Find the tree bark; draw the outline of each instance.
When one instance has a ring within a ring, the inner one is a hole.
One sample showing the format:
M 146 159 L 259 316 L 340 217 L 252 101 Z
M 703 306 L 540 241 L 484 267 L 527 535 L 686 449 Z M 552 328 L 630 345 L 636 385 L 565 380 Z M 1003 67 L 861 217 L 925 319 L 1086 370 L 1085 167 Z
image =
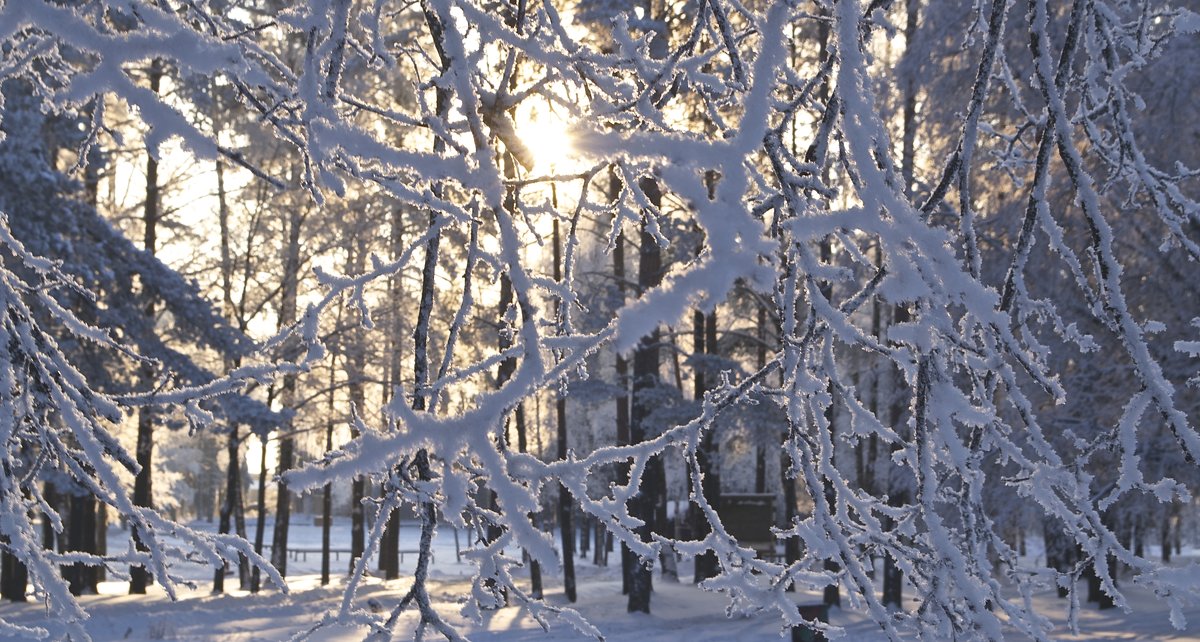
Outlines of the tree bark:
M 1164 564 L 1170 563 L 1172 558 L 1172 516 L 1174 504 L 1163 508 L 1163 518 L 1160 530 L 1161 559 Z
M 246 328 L 244 309 L 235 304 L 233 296 L 234 262 L 231 245 L 230 211 L 224 177 L 224 162 L 220 159 L 214 164 L 217 183 L 218 211 L 221 251 L 221 271 L 223 307 L 226 318 L 237 323 L 238 328 L 244 332 Z M 244 515 L 242 466 L 240 427 L 235 423 L 230 425 L 227 447 L 227 465 L 225 499 L 222 511 L 228 511 L 228 515 L 222 515 L 222 533 L 228 532 L 231 520 L 233 529 L 241 538 L 246 538 L 247 534 Z M 249 588 L 250 572 L 248 557 L 238 554 L 238 566 L 239 588 L 244 590 Z M 220 105 L 214 107 L 213 126 L 218 135 L 223 127 L 220 120 Z M 226 361 L 226 372 L 241 366 L 242 360 L 240 355 Z M 220 577 L 221 588 L 216 587 L 218 582 L 214 580 L 214 592 L 223 590 L 224 574 L 222 570 Z
M 324 586 L 329 584 L 330 577 L 332 502 L 332 487 L 331 483 L 326 483 L 322 490 L 322 518 L 321 577 L 320 584 Z M 333 450 L 334 407 L 335 374 L 336 357 L 331 362 L 329 381 L 329 393 L 327 409 L 328 416 L 325 428 L 325 450 L 327 454 Z
M 564 593 L 570 603 L 575 603 L 577 598 L 574 558 L 574 531 L 572 522 L 574 501 L 570 491 L 564 486 L 559 485 L 558 512 L 562 551 L 562 561 L 564 577 Z M 555 414 L 556 418 L 557 454 L 559 460 L 565 460 L 568 453 L 568 436 L 566 410 L 566 400 L 560 387 L 556 393 Z M 553 222 L 553 244 L 554 280 L 561 284 L 563 277 L 563 268 L 562 245 L 559 222 L 556 218 Z
M 26 566 L 14 555 L 5 548 L 0 554 L 0 598 L 14 602 L 23 602 L 27 601 L 28 572 Z
M 629 380 L 628 361 L 618 352 L 615 356 L 615 383 L 621 392 L 616 399 L 615 423 L 617 445 L 628 445 L 630 441 L 630 431 Z M 624 240 L 624 232 L 618 229 L 612 253 L 613 275 L 617 290 L 616 308 L 624 307 L 626 299 L 626 278 Z M 628 595 L 634 566 L 634 559 L 625 543 L 621 541 L 622 593 Z M 614 169 L 610 169 L 608 186 L 609 192 L 608 197 L 609 203 L 616 202 L 621 189 L 621 182 Z M 629 473 L 627 464 L 623 463 L 617 467 L 617 482 L 622 485 L 628 482 Z
M 648 419 L 653 409 L 653 390 L 659 386 L 660 347 L 661 331 L 657 328 L 640 340 L 634 353 L 633 376 L 633 398 L 630 416 L 630 443 L 639 443 L 647 439 L 652 429 Z M 650 542 L 657 527 L 657 510 L 665 490 L 665 471 L 661 457 L 655 456 L 647 462 L 638 492 L 630 501 L 630 515 L 644 523 L 636 531 L 643 542 Z M 640 234 L 638 281 L 640 295 L 660 284 L 662 276 L 662 255 L 656 239 L 643 221 Z M 631 571 L 627 611 L 650 613 L 653 559 L 639 561 Z M 662 195 L 656 180 L 645 178 L 639 181 L 639 186 L 655 209 L 661 206 Z M 646 212 L 645 217 L 654 216 L 658 212 Z
M 1046 566 L 1055 570 L 1061 574 L 1069 573 L 1076 560 L 1074 544 L 1064 531 L 1060 523 L 1055 519 L 1047 517 L 1043 519 L 1043 536 Z M 1059 598 L 1066 598 L 1068 594 L 1068 588 L 1058 585 L 1057 592 Z
M 286 479 L 281 476 L 293 467 L 295 445 L 292 419 L 288 419 L 280 430 L 277 474 L 279 478 L 276 501 L 276 519 L 272 540 L 271 563 L 286 579 L 291 505 L 291 494 Z M 287 229 L 288 233 L 284 251 L 283 279 L 281 285 L 279 327 L 283 328 L 295 322 L 297 315 L 297 303 L 300 273 L 300 238 L 305 216 L 303 207 L 293 207 L 290 212 Z M 292 409 L 296 404 L 297 375 L 285 374 L 282 380 L 280 392 L 280 404 L 285 409 Z
M 702 402 L 706 392 L 712 388 L 715 381 L 715 374 L 708 371 L 704 355 L 713 356 L 717 353 L 716 310 L 707 315 L 696 309 L 693 313 L 693 357 L 696 361 L 693 392 L 694 400 Z M 715 437 L 715 426 L 710 426 L 703 436 L 696 455 L 702 476 L 701 491 L 709 504 L 717 511 L 720 507 L 720 471 L 718 465 L 718 443 Z M 716 576 L 719 571 L 719 561 L 714 551 L 708 550 L 695 558 L 693 582 L 697 583 Z M 691 508 L 692 517 L 691 522 L 692 538 L 698 540 L 707 536 L 711 531 L 711 525 L 695 504 Z
M 766 444 L 767 430 L 762 430 L 757 433 L 756 455 L 755 460 L 755 479 L 754 492 L 761 494 L 766 492 L 767 464 L 767 453 L 768 449 Z M 761 303 L 757 306 L 756 325 L 756 337 L 758 341 L 756 348 L 756 367 L 761 370 L 767 364 L 767 307 Z
M 154 410 L 146 405 L 138 410 L 138 423 L 135 456 L 139 469 L 135 477 L 132 501 L 136 507 L 153 507 L 152 472 L 154 419 Z M 159 207 L 158 162 L 153 154 L 158 150 L 147 150 L 146 181 L 146 192 L 143 212 L 144 232 L 144 250 L 152 256 L 155 254 Z M 147 570 L 141 565 L 131 567 L 129 590 L 130 594 L 144 594 L 151 579 Z M 155 95 L 159 92 L 163 69 L 162 60 L 155 58 L 151 63 L 148 72 L 149 88 Z M 145 314 L 153 327 L 156 305 L 146 292 Z M 142 368 L 142 382 L 148 386 L 154 385 L 154 373 L 149 365 Z M 132 539 L 139 550 L 146 550 L 135 525 Z
M 96 534 L 96 499 L 82 488 L 77 488 L 75 493 L 69 496 L 69 514 L 67 526 L 68 534 L 67 548 L 72 551 L 87 553 L 95 553 Z M 95 594 L 97 590 L 94 567 L 77 561 L 64 569 L 68 582 L 70 592 L 74 595 Z
M 233 263 L 228 201 L 224 178 L 224 163 L 219 159 L 215 164 L 218 204 L 218 217 L 220 237 L 222 298 L 224 315 L 232 322 L 238 321 L 233 296 Z M 239 425 L 231 422 L 226 446 L 227 462 L 225 496 L 219 516 L 218 533 L 228 534 L 236 517 L 241 514 L 241 470 Z M 214 570 L 213 593 L 224 592 L 224 582 L 228 567 Z M 248 560 L 239 554 L 238 565 L 240 587 L 246 589 Z M 227 372 L 241 365 L 241 357 L 226 359 L 225 366 Z M 214 130 L 219 135 L 221 128 L 218 117 L 214 112 Z M 244 521 L 236 530 L 240 536 L 245 536 Z M 244 330 L 244 323 L 239 323 L 239 327 Z
M 399 307 L 404 299 L 403 279 L 396 275 L 389 285 L 393 302 L 396 306 L 389 339 L 391 343 L 389 392 L 402 383 L 403 362 L 401 347 L 405 335 L 403 317 Z M 381 537 L 378 564 L 379 571 L 388 579 L 397 579 L 399 575 L 399 536 L 401 524 L 400 513 L 396 510 L 388 519 Z M 391 251 L 393 258 L 398 258 L 403 250 L 403 210 L 396 208 L 392 210 L 391 233 Z M 358 535 L 355 543 L 358 547 L 358 555 L 361 556 L 365 542 L 365 532 L 362 525 L 361 493 L 356 510 L 359 516 L 359 529 L 364 535 Z M 365 345 L 363 350 L 356 351 L 354 363 L 357 373 L 365 370 Z M 351 383 L 359 389 L 351 389 L 352 400 L 357 395 L 357 408 L 361 409 L 364 397 L 361 383 Z M 364 481 L 356 479 L 360 487 Z M 431 217 L 428 223 L 434 223 Z
M 902 120 L 902 153 L 901 172 L 904 182 L 904 193 L 911 198 L 915 174 L 916 98 L 915 83 L 911 76 L 903 81 L 904 97 Z M 884 606 L 891 606 L 902 609 L 903 574 L 891 555 L 885 555 L 882 600 Z M 906 431 L 899 431 L 904 408 L 901 400 L 905 397 L 896 393 L 904 386 L 901 376 L 897 375 L 894 379 L 897 384 L 892 392 L 891 426 L 906 438 Z M 906 22 L 904 32 L 907 43 L 915 43 L 919 14 L 919 0 L 906 0 Z M 897 474 L 892 474 L 890 478 L 889 505 L 901 506 L 908 502 L 907 486 L 899 479 Z M 896 306 L 893 315 L 893 324 L 909 322 L 910 318 L 908 310 L 902 306 Z M 894 528 L 893 520 L 884 518 L 883 522 L 884 528 L 889 530 Z M 900 449 L 901 444 L 897 443 L 892 450 L 893 454 Z
M 227 439 L 226 448 L 228 462 L 226 473 L 225 495 L 218 519 L 218 533 L 227 534 L 231 528 L 235 502 L 240 502 L 239 426 L 234 422 L 230 427 L 231 431 Z M 213 593 L 220 593 L 224 592 L 224 582 L 227 571 L 227 565 L 214 570 Z M 239 554 L 239 569 L 241 566 L 241 558 Z
M 264 543 L 266 514 L 266 488 L 268 440 L 264 435 L 261 439 L 261 448 L 256 503 L 257 515 L 254 548 L 256 554 L 262 555 Z M 252 569 L 250 584 L 250 592 L 257 593 L 260 589 L 260 570 L 257 565 Z

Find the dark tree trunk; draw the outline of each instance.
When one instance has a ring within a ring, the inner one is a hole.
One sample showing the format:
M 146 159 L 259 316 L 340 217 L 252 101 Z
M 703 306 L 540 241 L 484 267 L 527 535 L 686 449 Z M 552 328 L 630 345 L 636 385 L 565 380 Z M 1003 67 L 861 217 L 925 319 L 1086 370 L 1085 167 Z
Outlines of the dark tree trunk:
M 1172 530 L 1171 526 L 1172 520 L 1172 512 L 1171 507 L 1165 507 L 1163 513 L 1163 518 L 1160 531 L 1161 559 L 1164 564 L 1170 563 L 1172 558 Z
M 398 579 L 400 575 L 399 568 L 399 536 L 401 525 L 401 516 L 398 508 L 389 517 L 380 541 L 379 569 L 386 580 Z
M 266 509 L 267 449 L 268 445 L 266 437 L 262 438 L 256 501 L 257 516 L 254 547 L 255 553 L 261 556 L 263 551 L 265 531 Z M 260 568 L 256 565 L 251 572 L 250 591 L 256 594 L 260 589 Z
M 351 502 L 350 506 L 351 528 L 351 539 L 350 570 L 352 571 L 357 560 L 361 558 L 365 549 L 365 513 L 362 501 L 365 496 L 365 481 L 360 475 L 353 479 L 351 487 Z M 355 438 L 359 435 L 355 429 L 350 437 Z
M 885 607 L 889 606 L 899 609 L 903 609 L 903 573 L 890 553 L 885 551 L 883 571 L 882 594 L 882 602 Z M 905 505 L 908 501 L 908 491 L 906 486 L 897 484 L 897 480 L 893 479 L 892 491 L 889 495 L 888 506 L 899 507 Z M 895 520 L 885 517 L 880 520 L 885 533 L 895 528 Z
M 1043 536 L 1047 568 L 1051 568 L 1062 574 L 1069 573 L 1076 560 L 1074 543 L 1065 533 L 1061 524 L 1058 520 L 1048 517 L 1043 519 Z M 1066 586 L 1057 586 L 1057 593 L 1060 598 L 1066 598 L 1069 592 Z
M 1115 607 L 1114 598 L 1104 591 L 1099 569 L 1096 563 L 1097 559 L 1093 559 L 1087 572 L 1088 588 L 1088 602 L 1096 602 L 1099 609 L 1104 610 Z M 1106 512 L 1101 515 L 1103 524 L 1116 534 L 1121 532 L 1120 523 L 1113 512 Z M 1108 555 L 1106 559 L 1108 574 L 1113 586 L 1117 586 L 1118 563 L 1114 555 Z
M 96 499 L 90 494 L 85 494 L 79 493 L 69 496 L 68 540 L 67 547 L 72 551 L 87 553 L 95 553 L 96 533 Z M 95 594 L 97 589 L 94 568 L 81 562 L 75 562 L 64 569 L 70 592 L 74 595 Z
M 653 409 L 653 390 L 659 386 L 660 347 L 661 333 L 657 328 L 640 340 L 634 353 L 633 376 L 633 399 L 630 417 L 630 443 L 641 443 L 650 433 L 649 416 Z M 656 455 L 648 461 L 642 477 L 638 492 L 630 501 L 630 514 L 644 523 L 636 531 L 643 542 L 652 541 L 652 535 L 659 526 L 656 519 L 665 489 L 665 472 L 662 459 Z M 660 284 L 662 276 L 662 256 L 657 241 L 643 221 L 640 237 L 638 278 L 639 296 Z M 653 560 L 640 560 L 635 564 L 630 578 L 627 608 L 629 612 L 650 612 Z M 646 178 L 639 181 L 639 186 L 655 209 L 661 205 L 662 195 L 656 180 Z M 646 212 L 645 216 L 655 216 L 658 212 Z
M 767 434 L 765 430 L 760 430 L 756 435 L 757 444 L 756 448 L 754 493 L 762 494 L 766 492 L 767 470 L 767 455 L 768 449 L 766 445 Z M 756 368 L 761 369 L 766 366 L 767 356 L 767 307 L 761 304 L 757 306 L 756 329 L 756 337 L 758 341 L 756 348 Z
M 400 347 L 403 334 L 401 309 L 404 293 L 402 280 L 397 276 L 388 284 L 393 304 L 390 343 L 392 357 L 388 375 L 385 379 L 385 396 L 402 383 L 402 357 Z M 349 571 L 353 572 L 356 564 L 365 552 L 366 532 L 364 499 L 366 495 L 366 480 L 361 476 L 355 476 L 351 483 L 350 513 L 351 527 Z M 351 370 L 347 387 L 351 407 L 355 413 L 362 413 L 365 407 L 366 353 L 365 337 L 361 331 L 356 331 L 354 344 L 349 355 Z M 392 210 L 391 231 L 392 257 L 399 258 L 403 242 L 403 209 L 396 207 Z M 365 263 L 365 248 L 360 248 L 357 265 L 360 272 Z M 359 438 L 360 433 L 355 422 L 351 422 L 351 440 Z M 397 520 L 394 532 L 398 533 L 399 524 Z
M 582 514 L 576 525 L 576 529 L 579 534 L 579 557 L 585 560 L 592 549 L 591 543 L 592 527 L 591 521 L 586 514 Z
M 28 582 L 28 574 L 26 566 L 14 555 L 5 548 L 0 554 L 0 599 L 16 602 L 25 602 Z
M 94 544 L 94 552 L 102 557 L 107 555 L 108 505 L 101 501 L 96 501 L 96 526 L 94 534 L 95 539 Z M 94 579 L 96 583 L 107 581 L 107 568 L 103 565 L 93 567 Z
M 272 539 L 271 563 L 279 572 L 281 576 L 286 578 L 288 555 L 287 557 L 290 521 L 291 505 L 290 491 L 286 482 L 281 478 L 277 485 L 276 516 Z M 294 441 L 290 435 L 281 437 L 279 448 L 277 475 L 291 469 L 294 462 Z M 289 382 L 285 380 L 283 387 L 284 399 L 289 396 Z M 291 390 L 294 394 L 295 380 L 291 382 Z
M 902 608 L 903 573 L 890 553 L 885 551 L 883 581 L 882 600 L 883 606 L 892 606 L 898 609 Z M 890 403 L 889 423 L 905 442 L 910 438 L 909 432 L 902 423 L 905 411 L 907 396 L 899 393 L 906 387 L 901 374 L 896 373 L 893 379 L 894 383 Z M 888 501 L 890 506 L 899 507 L 909 503 L 909 488 L 903 477 L 903 470 L 893 466 L 888 477 L 889 490 Z M 911 319 L 907 309 L 902 306 L 896 306 L 893 311 L 893 323 L 906 323 Z M 885 532 L 890 532 L 895 526 L 894 520 L 885 517 L 880 520 Z M 897 443 L 892 448 L 893 455 L 902 448 L 902 443 Z
M 1094 562 L 1089 568 L 1085 575 L 1088 583 L 1088 602 L 1095 602 L 1100 610 L 1114 609 L 1116 605 L 1112 596 L 1103 590 L 1102 582 Z M 1109 575 L 1115 587 L 1117 584 L 1116 572 L 1117 564 L 1116 557 L 1110 555 L 1107 560 Z
M 48 515 L 43 515 L 42 524 L 42 545 L 44 549 L 51 550 L 55 549 L 56 538 L 57 534 Z M 59 509 L 59 496 L 55 484 L 51 481 L 47 480 L 44 484 L 43 493 L 43 498 L 46 504 L 51 510 L 61 513 Z
M 322 536 L 321 559 L 321 578 L 320 582 L 322 586 L 329 584 L 330 578 L 331 544 L 332 500 L 332 485 L 328 483 L 323 486 L 322 501 Z M 332 418 L 333 408 L 333 389 L 334 369 L 331 368 L 329 409 L 330 417 L 326 424 L 325 441 L 326 452 L 332 451 L 333 422 Z
M 287 481 L 282 475 L 293 468 L 295 445 L 292 419 L 288 419 L 280 428 L 277 477 L 276 518 L 272 541 L 271 561 L 282 577 L 286 578 L 291 507 L 291 494 Z M 305 213 L 303 207 L 294 207 L 289 216 L 287 230 L 288 234 L 284 252 L 283 277 L 280 292 L 280 329 L 296 321 L 300 266 L 300 242 Z M 280 395 L 281 406 L 285 409 L 293 409 L 296 404 L 297 375 L 287 373 L 282 380 Z
M 607 537 L 607 532 L 600 520 L 593 520 L 592 523 L 594 543 L 592 554 L 592 561 L 595 566 L 607 566 L 609 549 Z
M 1089 562 L 1086 567 L 1083 573 L 1083 577 L 1087 583 L 1088 590 L 1086 602 L 1095 603 L 1100 601 L 1102 593 L 1101 588 L 1101 581 L 1093 563 Z
M 140 507 L 153 507 L 152 474 L 154 412 L 148 405 L 139 409 L 135 456 L 139 469 L 134 481 L 133 505 Z M 144 230 L 144 250 L 153 257 L 156 250 L 156 236 L 159 214 L 158 162 L 153 155 L 158 150 L 148 150 L 146 173 L 146 191 L 143 214 Z M 151 579 L 147 570 L 141 565 L 131 567 L 129 593 L 134 594 L 144 594 Z M 159 92 L 163 69 L 162 60 L 155 58 L 151 63 L 148 72 L 149 88 L 155 95 Z M 147 298 L 145 312 L 152 326 L 156 307 L 147 293 L 143 293 Z M 153 386 L 155 374 L 149 365 L 142 370 L 142 379 L 144 384 Z M 133 539 L 138 550 L 146 550 L 136 526 L 133 531 Z
M 93 497 L 89 496 L 91 503 L 90 531 L 87 535 L 88 545 L 84 550 L 103 556 L 107 554 L 107 505 Z M 100 171 L 103 161 L 103 155 L 98 145 L 93 145 L 89 152 L 91 156 L 84 167 L 84 185 L 87 203 L 94 209 L 98 209 L 98 202 Z M 99 582 L 106 580 L 106 566 L 101 565 L 86 567 L 88 576 L 86 580 L 90 592 L 95 593 Z M 28 577 L 27 568 L 14 558 L 13 562 L 20 568 L 14 568 L 13 589 L 17 590 L 16 582 L 19 582 L 20 599 L 15 601 L 24 601 L 25 586 Z M 90 311 L 87 315 L 87 321 L 93 321 Z
M 518 445 L 518 452 L 527 453 L 527 429 L 524 403 L 517 405 L 514 415 Z M 539 560 L 528 558 L 531 583 L 531 596 L 538 599 L 543 597 L 541 568 Z M 564 566 L 573 562 L 573 561 L 564 561 Z M 572 560 L 568 555 L 567 560 Z
M 330 580 L 331 538 L 332 504 L 332 488 L 330 484 L 326 484 L 323 489 L 322 504 L 322 551 L 321 584 L 323 586 L 328 584 Z
M 237 535 L 245 540 L 249 540 L 245 521 L 244 490 L 242 480 L 244 471 L 240 469 L 243 467 L 239 465 L 239 482 L 236 496 L 234 516 L 235 531 Z M 238 567 L 239 585 L 240 590 L 248 590 L 250 581 L 250 565 L 249 560 L 246 556 L 240 555 Z
M 498 331 L 497 346 L 502 353 L 512 345 L 511 335 L 505 326 L 509 308 L 513 305 L 514 297 L 511 281 L 507 274 L 502 274 L 500 280 L 501 291 L 498 307 L 498 318 L 502 321 Z M 497 438 L 501 450 L 507 448 L 510 430 L 515 428 L 518 451 L 524 452 L 526 445 L 526 436 L 524 404 L 520 402 L 514 410 L 512 416 L 507 419 L 505 429 Z M 501 387 L 511 378 L 517 367 L 516 358 L 507 358 L 500 363 L 497 374 L 497 387 Z M 531 583 L 537 588 L 541 585 L 541 569 L 535 560 L 530 560 Z M 488 525 L 487 542 L 494 541 L 502 535 L 502 526 L 493 523 Z M 501 510 L 494 492 L 489 490 L 491 509 L 498 512 Z M 515 206 L 509 202 L 510 211 Z
M 784 449 L 780 455 L 780 479 L 783 490 L 783 524 L 784 528 L 790 528 L 797 515 L 796 509 L 798 501 L 796 482 L 790 471 L 791 462 L 787 453 Z M 786 539 L 784 545 L 784 559 L 788 566 L 800 560 L 802 554 L 800 538 L 792 536 Z M 787 592 L 793 592 L 795 588 L 794 584 L 788 584 Z
M 379 554 L 377 562 L 380 573 L 387 579 L 399 579 L 399 540 L 401 524 L 401 514 L 397 511 L 390 515 L 381 535 Z M 390 340 L 392 344 L 390 369 L 391 373 L 390 390 L 401 384 L 403 363 L 401 345 L 405 335 L 403 316 L 397 309 L 392 325 Z M 391 249 L 393 258 L 398 258 L 403 251 L 404 226 L 402 209 L 396 208 L 392 211 L 391 234 Z M 353 509 L 359 516 L 359 529 L 364 535 L 356 535 L 352 546 L 356 546 L 360 557 L 365 547 L 365 531 L 363 527 L 361 497 L 360 493 L 359 505 Z M 354 379 L 362 379 L 365 375 L 365 344 L 356 350 L 353 362 L 358 376 Z M 396 276 L 390 284 L 392 299 L 398 304 L 404 300 L 403 279 Z M 361 411 L 364 397 L 361 381 L 352 384 L 351 397 L 357 397 L 356 407 Z M 425 272 L 423 278 L 420 305 L 433 305 L 432 290 L 426 295 Z M 438 243 L 432 241 L 426 248 L 427 253 L 432 251 L 435 259 Z M 436 264 L 427 259 L 424 269 L 432 269 Z M 430 226 L 435 222 L 432 215 L 429 219 Z M 424 404 L 423 396 L 417 395 L 413 399 L 421 398 Z M 356 480 L 361 487 L 364 482 Z M 421 340 L 414 336 L 414 341 Z M 419 308 L 418 317 L 422 314 Z
M 828 425 L 829 439 L 832 445 L 829 454 L 829 464 L 833 467 L 837 466 L 836 452 L 838 440 L 836 433 L 836 401 L 827 407 L 825 414 Z M 823 604 L 831 606 L 840 606 L 840 589 L 839 584 L 835 582 L 824 587 L 823 594 Z M 832 511 L 837 502 L 837 493 L 831 481 L 825 480 L 822 491 L 826 503 Z M 820 244 L 821 261 L 828 265 L 832 260 L 832 252 L 830 238 L 825 238 Z M 839 563 L 831 559 L 826 559 L 824 566 L 825 570 L 836 576 L 842 571 Z M 822 288 L 825 298 L 831 300 L 832 290 L 830 284 L 823 284 Z M 830 399 L 836 400 L 836 395 L 832 382 L 829 386 Z
M 629 375 L 627 361 L 621 353 L 615 355 L 615 383 L 622 392 L 616 398 L 615 428 L 617 445 L 629 445 L 630 438 Z M 624 233 L 618 229 L 612 253 L 613 273 L 617 291 L 616 308 L 624 306 L 626 298 L 626 277 L 624 243 Z M 621 541 L 622 593 L 628 595 L 634 566 L 634 559 L 625 543 Z M 609 176 L 609 202 L 616 202 L 621 189 L 621 182 L 614 170 L 610 169 Z M 623 463 L 617 467 L 617 484 L 624 484 L 628 482 L 629 471 L 627 464 Z
M 905 84 L 902 120 L 902 154 L 901 171 L 904 182 L 904 193 L 910 197 L 915 176 L 916 94 L 914 83 L 910 77 Z M 885 553 L 882 603 L 902 609 L 902 595 L 903 579 L 902 572 L 891 555 Z M 906 0 L 906 22 L 904 32 L 908 42 L 914 42 L 918 25 L 919 9 L 919 0 Z M 899 421 L 903 413 L 902 396 L 895 393 L 903 384 L 901 377 L 896 376 L 897 390 L 892 390 L 891 427 L 896 430 L 900 429 Z M 890 478 L 889 505 L 900 506 L 908 502 L 906 487 L 896 487 L 900 481 L 894 473 Z M 909 313 L 903 306 L 896 306 L 892 323 L 903 323 L 909 321 Z M 884 519 L 884 527 L 889 530 L 895 526 L 891 519 Z M 893 448 L 893 453 L 900 448 L 900 443 Z
M 226 447 L 228 463 L 224 501 L 219 519 L 219 533 L 228 533 L 232 522 L 237 525 L 232 526 L 239 536 L 245 538 L 246 534 L 242 501 L 240 443 L 239 426 L 232 422 Z M 222 297 L 224 315 L 232 322 L 238 321 L 238 310 L 233 297 L 233 280 L 234 262 L 232 254 L 228 203 L 224 177 L 224 163 L 219 159 L 215 164 L 218 204 L 218 216 L 220 236 Z M 245 590 L 248 586 L 248 559 L 239 553 L 238 562 L 239 587 Z M 214 572 L 213 592 L 223 592 L 227 567 Z M 213 119 L 213 130 L 219 134 L 222 128 L 220 117 L 220 104 L 214 104 Z M 226 358 L 226 370 L 230 371 L 241 365 L 241 357 Z M 245 329 L 245 323 L 239 321 L 239 327 Z
M 559 487 L 558 513 L 562 550 L 562 559 L 564 578 L 564 592 L 569 602 L 574 603 L 577 598 L 574 558 L 574 531 L 572 522 L 574 501 L 570 491 L 564 486 Z M 556 420 L 557 456 L 559 460 L 565 460 L 569 450 L 566 410 L 566 400 L 561 389 L 556 393 L 555 414 Z M 558 218 L 553 221 L 553 256 L 555 281 L 561 284 L 563 277 L 562 243 Z M 554 199 L 557 208 L 556 193 Z
M 717 374 L 708 371 L 704 355 L 712 356 L 717 353 L 716 322 L 716 310 L 707 315 L 697 309 L 693 314 L 693 349 L 696 362 L 693 397 L 697 401 L 703 401 L 705 393 L 712 388 Z M 718 443 L 714 434 L 716 428 L 714 424 L 705 432 L 696 453 L 697 462 L 703 477 L 701 490 L 707 502 L 715 509 L 720 508 L 720 471 L 718 465 Z M 720 570 L 716 553 L 709 549 L 695 558 L 693 582 L 697 583 L 716 576 Z M 692 538 L 699 540 L 711 533 L 711 525 L 695 504 L 691 506 L 691 522 Z
M 232 526 L 232 521 L 235 510 L 235 502 L 240 502 L 240 471 L 239 448 L 239 425 L 233 423 L 226 444 L 228 462 L 226 474 L 225 496 L 218 518 L 218 532 L 222 534 L 228 534 Z M 214 570 L 213 593 L 220 593 L 224 592 L 224 581 L 228 570 L 227 565 Z M 242 566 L 240 554 L 238 568 Z

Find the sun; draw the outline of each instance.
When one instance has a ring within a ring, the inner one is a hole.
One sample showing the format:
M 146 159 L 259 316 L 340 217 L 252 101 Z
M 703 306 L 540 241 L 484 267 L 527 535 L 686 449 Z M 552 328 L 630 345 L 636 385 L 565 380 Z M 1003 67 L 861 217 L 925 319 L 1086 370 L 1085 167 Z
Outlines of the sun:
M 571 124 L 561 113 L 551 110 L 531 107 L 527 113 L 518 115 L 516 126 L 517 133 L 524 145 L 529 149 L 534 161 L 533 171 L 540 173 L 554 173 L 568 171 L 578 162 L 577 150 L 574 145 L 570 131 Z

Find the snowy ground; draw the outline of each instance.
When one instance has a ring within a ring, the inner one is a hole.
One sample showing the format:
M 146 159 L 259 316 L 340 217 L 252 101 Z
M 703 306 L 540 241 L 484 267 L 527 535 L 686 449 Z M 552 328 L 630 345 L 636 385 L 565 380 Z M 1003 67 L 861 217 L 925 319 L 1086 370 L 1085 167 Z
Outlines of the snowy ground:
M 254 596 L 238 590 L 219 596 L 210 595 L 211 572 L 201 568 L 191 574 L 200 586 L 173 604 L 159 591 L 148 596 L 128 597 L 123 581 L 102 584 L 100 595 L 81 598 L 92 618 L 87 627 L 95 640 L 202 640 L 267 641 L 284 640 L 307 629 L 340 601 L 346 556 L 332 563 L 336 580 L 330 587 L 319 587 L 320 555 L 311 554 L 289 561 L 289 595 L 272 589 Z M 575 607 L 611 640 L 707 642 L 780 639 L 778 617 L 727 618 L 724 598 L 683 583 L 671 583 L 656 576 L 651 615 L 627 615 L 616 568 L 599 568 L 579 559 L 579 598 Z M 433 590 L 441 612 L 474 640 L 518 641 L 581 640 L 566 623 L 554 622 L 548 635 L 519 608 L 513 607 L 487 613 L 482 623 L 466 622 L 459 614 L 459 596 L 468 590 L 469 565 L 456 561 L 453 530 L 442 529 L 436 542 Z M 1136 610 L 1131 614 L 1085 607 L 1080 618 L 1081 635 L 1071 635 L 1066 627 L 1065 603 L 1048 590 L 1035 598 L 1038 607 L 1058 625 L 1057 635 L 1063 640 L 1200 640 L 1200 605 L 1185 611 L 1190 627 L 1177 632 L 1168 624 L 1166 607 L 1149 594 L 1132 586 L 1125 594 Z M 22 625 L 59 629 L 40 604 L 0 604 L 0 617 Z M 846 628 L 847 640 L 880 640 L 877 627 L 856 610 L 833 610 L 831 622 Z M 386 583 L 373 579 L 359 592 L 358 601 L 390 608 L 409 586 L 407 580 Z M 320 528 L 296 521 L 291 530 L 292 545 L 297 548 L 320 548 Z M 366 629 L 325 629 L 311 639 L 333 641 L 362 639 Z M 546 573 L 547 602 L 566 605 L 558 578 Z M 415 548 L 417 526 L 407 524 L 401 534 L 401 548 Z M 336 522 L 334 530 L 335 549 L 348 539 L 348 523 Z M 411 615 L 397 627 L 405 640 L 416 617 Z M 820 601 L 817 595 L 797 594 L 798 602 Z M 124 533 L 113 531 L 110 546 L 119 546 Z M 402 568 L 411 569 L 416 557 L 406 554 Z M 686 560 L 679 569 L 685 577 L 691 574 Z M 466 533 L 460 533 L 460 543 L 466 547 Z M 234 576 L 227 582 L 236 588 L 237 580 Z

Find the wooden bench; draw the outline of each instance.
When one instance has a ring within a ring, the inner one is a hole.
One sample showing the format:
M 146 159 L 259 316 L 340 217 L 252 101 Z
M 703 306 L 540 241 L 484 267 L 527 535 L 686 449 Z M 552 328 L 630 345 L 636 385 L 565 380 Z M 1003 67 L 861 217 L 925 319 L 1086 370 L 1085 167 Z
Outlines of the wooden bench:
M 296 548 L 288 547 L 287 552 L 289 558 L 295 561 L 307 561 L 308 554 L 319 555 L 323 552 L 321 548 Z M 350 555 L 352 551 L 348 549 L 332 549 L 331 547 L 330 552 L 334 559 L 340 559 L 340 554 Z M 274 546 L 271 544 L 264 544 L 263 547 L 264 552 L 271 550 Z
M 289 558 L 295 561 L 307 561 L 308 554 L 319 555 L 323 552 L 321 548 L 295 548 L 289 547 L 287 551 Z M 400 562 L 403 563 L 405 554 L 414 555 L 419 555 L 419 549 L 402 549 L 398 551 Z M 340 559 L 340 554 L 345 554 L 350 555 L 352 551 L 348 549 L 330 549 L 330 553 L 334 556 L 334 559 Z M 264 544 L 262 548 L 266 551 L 272 548 L 272 544 Z M 432 550 L 430 560 L 434 561 Z

